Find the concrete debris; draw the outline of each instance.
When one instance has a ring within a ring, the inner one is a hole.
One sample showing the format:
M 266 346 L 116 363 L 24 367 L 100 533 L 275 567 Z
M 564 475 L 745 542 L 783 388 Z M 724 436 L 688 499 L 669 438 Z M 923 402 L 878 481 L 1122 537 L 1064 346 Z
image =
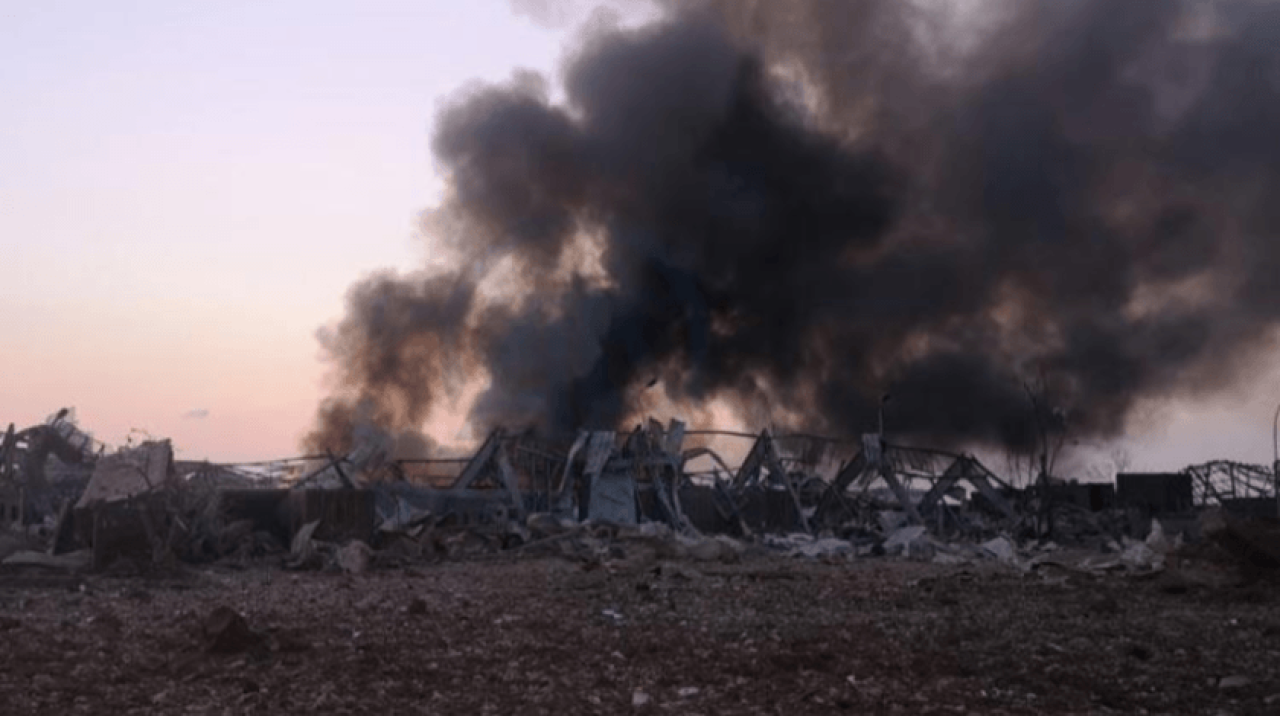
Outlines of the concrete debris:
M 980 546 L 982 550 L 992 557 L 1001 562 L 1008 563 L 1014 563 L 1017 559 L 1017 557 L 1014 544 L 1006 537 L 1001 536 L 982 543 Z
M 877 513 L 877 520 L 881 531 L 885 534 L 891 534 L 903 526 L 907 523 L 907 516 L 905 512 L 893 510 L 885 510 Z
M 922 525 L 912 525 L 899 528 L 889 535 L 883 544 L 884 554 L 892 556 L 912 553 L 912 545 L 917 545 L 928 541 L 927 528 Z M 916 550 L 922 550 L 922 547 L 917 547 Z
M 1160 520 L 1156 518 L 1152 518 L 1150 531 L 1145 541 L 1146 545 L 1154 552 L 1162 555 L 1168 553 L 1174 549 L 1175 545 L 1166 535 L 1163 525 Z
M 1238 689 L 1248 686 L 1253 683 L 1253 680 L 1246 676 L 1240 675 L 1234 675 L 1221 678 L 1217 685 L 1219 689 Z
M 659 564 L 653 571 L 654 575 L 665 580 L 672 580 L 695 581 L 701 579 L 704 575 L 700 572 L 683 564 L 676 562 L 667 561 Z
M 1128 541 L 1120 557 L 1121 562 L 1132 569 L 1139 570 L 1146 570 L 1159 569 L 1163 567 L 1163 556 L 1151 548 L 1146 542 L 1136 541 Z
M 28 550 L 35 551 L 40 546 L 37 540 L 33 540 L 25 534 L 0 533 L 0 560 L 4 560 L 13 554 L 21 551 Z
M 313 536 L 319 525 L 319 521 L 315 521 L 305 524 L 295 535 L 291 543 L 290 554 L 290 560 L 296 567 L 313 563 L 317 556 L 316 547 L 313 540 Z
M 244 652 L 261 645 L 264 641 L 264 636 L 252 630 L 244 616 L 227 606 L 219 606 L 212 610 L 203 621 L 202 632 L 206 650 L 218 654 L 232 654 Z
M 92 565 L 92 554 L 87 551 L 81 551 L 60 555 L 50 555 L 45 553 L 26 550 L 21 550 L 10 555 L 0 562 L 4 567 L 13 568 L 34 567 L 70 573 L 85 571 Z
M 769 547 L 783 551 L 787 555 L 797 557 L 825 559 L 853 557 L 856 553 L 856 548 L 850 541 L 832 537 L 815 538 L 805 534 L 791 534 L 782 536 L 765 535 L 765 544 Z
M 707 538 L 694 538 L 678 537 L 678 543 L 690 559 L 701 562 L 715 562 L 734 563 L 741 560 L 745 550 L 742 544 L 736 540 L 723 536 L 716 536 Z
M 108 453 L 60 413 L 42 428 L 4 433 L 0 450 L 0 521 L 17 516 L 12 532 L 0 532 L 0 555 L 6 568 L 103 569 L 120 558 L 164 565 L 178 560 L 244 568 L 251 560 L 273 560 L 290 569 L 322 569 L 356 575 L 375 569 L 439 561 L 477 559 L 503 551 L 515 556 L 559 556 L 590 569 L 680 563 L 729 564 L 764 555 L 840 563 L 878 556 L 951 565 L 995 563 L 1026 572 L 1056 565 L 1091 573 L 1145 574 L 1160 571 L 1203 536 L 1240 564 L 1280 569 L 1280 522 L 1253 514 L 1266 507 L 1262 472 L 1223 462 L 1171 474 L 1124 474 L 1120 488 L 1047 477 L 1028 490 L 1014 489 L 971 456 L 891 445 L 879 433 L 844 442 L 765 431 L 752 435 L 687 430 L 683 423 L 649 421 L 630 432 L 583 431 L 571 445 L 536 440 L 533 436 L 495 429 L 471 458 L 396 462 L 383 444 L 357 444 L 343 456 L 330 455 L 300 463 L 289 481 L 260 481 L 228 466 L 174 462 L 173 446 L 164 439 Z M 85 482 L 55 510 L 37 518 L 23 516 L 28 505 L 10 493 L 32 486 L 32 471 L 14 463 L 16 451 L 46 450 L 84 466 Z M 728 436 L 753 440 L 736 469 L 711 444 Z M 1217 508 L 1188 516 L 1189 493 L 1193 504 L 1250 505 L 1248 516 Z M 453 465 L 443 477 L 429 473 L 442 464 Z M 306 489 L 332 482 L 332 489 Z
M 98 502 L 117 502 L 165 488 L 174 477 L 173 449 L 169 440 L 146 442 L 136 448 L 120 451 L 103 457 L 98 460 L 88 484 L 76 505 L 77 508 L 86 508 Z
M 366 543 L 357 540 L 349 543 L 338 550 L 336 556 L 336 562 L 343 572 L 355 575 L 363 574 L 368 571 L 374 552 Z

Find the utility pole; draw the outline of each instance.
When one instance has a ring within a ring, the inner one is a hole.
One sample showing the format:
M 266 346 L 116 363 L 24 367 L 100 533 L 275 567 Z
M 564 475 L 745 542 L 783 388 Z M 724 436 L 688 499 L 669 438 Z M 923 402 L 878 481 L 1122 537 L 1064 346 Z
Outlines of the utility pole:
M 1040 385 L 1035 389 L 1028 383 L 1023 383 L 1032 408 L 1032 420 L 1040 448 L 1038 486 L 1040 512 L 1037 537 L 1048 538 L 1053 535 L 1053 511 L 1051 501 L 1051 478 L 1049 472 L 1049 463 L 1050 443 L 1048 419 L 1050 412 L 1050 405 L 1047 400 L 1048 391 L 1046 382 L 1042 376 Z
M 884 439 L 884 408 L 886 403 L 891 399 L 891 396 L 888 392 L 882 395 L 879 405 L 878 414 L 878 433 L 882 442 Z
M 1273 487 L 1276 496 L 1277 510 L 1277 518 L 1280 518 L 1280 404 L 1278 404 L 1273 421 Z

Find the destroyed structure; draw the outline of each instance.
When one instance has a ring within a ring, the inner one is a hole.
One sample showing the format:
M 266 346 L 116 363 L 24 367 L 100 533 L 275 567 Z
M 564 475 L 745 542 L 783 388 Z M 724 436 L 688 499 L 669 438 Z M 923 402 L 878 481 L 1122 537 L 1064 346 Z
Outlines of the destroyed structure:
M 494 430 L 470 458 L 391 460 L 384 444 L 365 442 L 343 456 L 330 455 L 237 466 L 175 461 L 170 442 L 153 440 L 111 452 L 78 429 L 67 410 L 38 426 L 5 434 L 0 474 L 6 521 L 47 535 L 50 555 L 84 554 L 90 566 L 103 567 L 124 557 L 144 563 L 242 558 L 288 553 L 295 566 L 315 561 L 313 545 L 355 542 L 382 547 L 392 543 L 436 541 L 467 535 L 494 550 L 518 547 L 568 525 L 597 524 L 623 528 L 657 524 L 666 533 L 693 540 L 715 535 L 764 545 L 827 540 L 859 554 L 911 548 L 902 539 L 972 544 L 994 539 L 1052 541 L 1105 548 L 1157 531 L 1196 540 L 1205 508 L 1221 510 L 1212 525 L 1221 534 L 1255 530 L 1246 520 L 1275 519 L 1274 476 L 1262 467 L 1215 461 L 1169 474 L 1120 473 L 1113 484 L 1044 479 L 1021 489 L 1000 478 L 972 455 L 893 444 L 876 433 L 849 441 L 810 435 L 692 430 L 678 420 L 665 425 L 652 420 L 628 433 L 582 430 L 570 444 L 558 444 L 530 434 Z

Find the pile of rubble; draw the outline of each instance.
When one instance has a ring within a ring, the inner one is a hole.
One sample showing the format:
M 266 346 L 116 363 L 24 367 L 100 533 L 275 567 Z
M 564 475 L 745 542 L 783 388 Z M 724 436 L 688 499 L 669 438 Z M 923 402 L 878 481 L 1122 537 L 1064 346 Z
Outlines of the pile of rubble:
M 171 567 L 179 563 L 276 564 L 287 569 L 324 569 L 357 573 L 376 568 L 445 560 L 556 555 L 594 566 L 636 560 L 730 562 L 760 556 L 842 562 L 882 557 L 946 564 L 996 564 L 1026 572 L 1050 566 L 1092 572 L 1158 570 L 1187 543 L 1210 536 L 1226 555 L 1263 568 L 1280 567 L 1279 531 L 1264 520 L 1210 511 L 1204 524 L 1120 508 L 1093 510 L 1086 506 L 1106 491 L 1080 489 L 1043 480 L 1039 490 L 1015 490 L 972 456 L 890 445 L 876 434 L 851 444 L 810 436 L 756 435 L 736 470 L 707 443 L 687 445 L 690 439 L 745 436 L 712 431 L 690 432 L 677 420 L 665 426 L 653 421 L 624 435 L 609 431 L 584 431 L 568 446 L 496 430 L 470 459 L 394 462 L 376 443 L 362 444 L 347 455 L 321 458 L 290 481 L 274 480 L 228 466 L 176 463 L 170 442 L 159 439 L 109 453 L 76 427 L 67 410 L 37 428 L 9 432 L 0 447 L 1 485 L 22 493 L 21 506 L 5 515 L 21 526 L 0 540 L 3 568 L 91 569 Z M 59 465 L 77 465 L 81 481 L 59 480 L 59 489 L 74 491 L 60 499 L 41 463 L 55 454 Z M 453 475 L 413 475 L 415 468 L 452 465 Z M 701 458 L 713 464 L 708 472 L 689 468 Z M 819 468 L 824 460 L 836 467 L 825 477 Z

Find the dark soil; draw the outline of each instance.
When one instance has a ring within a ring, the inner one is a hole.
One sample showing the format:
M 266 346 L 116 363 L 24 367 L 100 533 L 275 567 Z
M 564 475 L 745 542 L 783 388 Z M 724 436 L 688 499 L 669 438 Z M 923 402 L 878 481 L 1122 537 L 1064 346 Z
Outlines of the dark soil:
M 606 714 L 629 713 L 724 714 L 893 713 L 914 714 L 1066 714 L 1071 713 L 1280 714 L 1280 588 L 1266 580 L 1195 580 L 1173 573 L 1145 579 L 1064 572 L 1024 574 L 1005 568 L 927 565 L 871 559 L 838 565 L 768 558 L 730 565 L 641 561 L 585 566 L 552 557 L 418 566 L 355 576 L 286 572 L 263 566 L 240 571 L 207 570 L 163 577 L 56 579 L 16 575 L 0 576 L 0 712 L 7 714 Z

